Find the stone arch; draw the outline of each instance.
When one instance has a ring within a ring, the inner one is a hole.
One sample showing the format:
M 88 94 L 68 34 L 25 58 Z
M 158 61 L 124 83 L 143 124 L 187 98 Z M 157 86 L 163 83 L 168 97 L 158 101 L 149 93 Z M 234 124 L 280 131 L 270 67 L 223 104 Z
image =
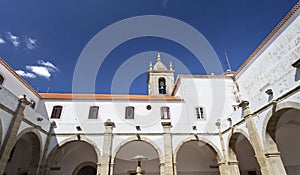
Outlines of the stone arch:
M 88 161 L 87 162 L 83 162 L 76 167 L 73 172 L 72 175 L 77 175 L 79 173 L 80 169 L 86 166 L 90 166 L 96 169 L 97 171 L 97 165 L 95 163 Z
M 94 150 L 96 152 L 97 162 L 98 164 L 101 160 L 101 153 L 99 149 L 95 143 L 91 140 L 84 136 L 80 135 L 80 138 L 78 138 L 78 136 L 74 135 L 76 136 L 72 136 L 64 140 L 59 143 L 57 143 L 55 147 L 53 147 L 47 157 L 45 162 L 46 166 L 46 167 L 43 171 L 42 169 L 43 174 L 49 174 L 50 168 L 49 166 L 52 159 L 59 153 L 60 149 L 61 148 L 70 143 L 78 141 L 86 143 L 90 145 Z
M 230 134 L 229 134 L 227 142 L 227 149 L 228 161 L 233 165 L 230 171 L 233 173 L 238 174 L 259 174 L 260 168 L 260 166 L 257 160 L 255 152 L 248 133 L 242 129 L 238 129 L 234 128 Z
M 178 152 L 183 145 L 188 142 L 193 141 L 199 141 L 205 143 L 203 144 L 207 144 L 216 155 L 217 160 L 218 162 L 222 162 L 223 158 L 221 151 L 220 151 L 216 145 L 209 140 L 205 138 L 201 138 L 197 139 L 192 136 L 189 137 L 184 140 L 180 142 L 174 151 L 174 159 L 176 162 L 177 158 Z
M 27 173 L 32 174 L 37 173 L 41 159 L 42 155 L 43 145 L 42 141 L 41 136 L 38 130 L 35 128 L 30 127 L 23 130 L 17 135 L 9 151 L 12 156 L 12 158 L 11 162 L 6 165 L 5 169 L 11 173 L 12 173 L 11 170 L 15 168 L 14 173 L 17 173 L 16 171 L 18 171 L 18 173 Z M 16 160 L 14 154 L 18 154 L 19 156 L 20 150 L 21 149 L 23 153 L 20 153 L 24 156 L 18 157 Z M 17 163 L 18 165 L 23 168 L 18 168 L 18 170 L 16 170 Z M 30 149 L 21 148 L 25 145 Z M 28 164 L 24 164 L 24 162 L 22 164 L 22 160 L 23 161 L 28 162 Z M 10 164 L 14 164 L 11 168 Z M 26 145 L 28 143 L 31 145 Z M 28 151 L 23 151 L 23 149 Z M 26 161 L 24 160 L 29 159 Z
M 235 128 L 234 129 L 229 135 L 227 141 L 227 145 L 228 151 L 227 151 L 229 158 L 230 159 L 234 161 L 236 161 L 235 142 L 236 144 L 237 139 L 240 134 L 244 136 L 249 142 L 251 145 L 252 146 L 250 139 L 250 138 L 247 132 L 241 129 Z
M 285 112 L 290 109 L 295 109 L 300 110 L 300 103 L 287 101 L 289 102 L 277 103 L 275 103 L 272 108 L 267 114 L 264 120 L 262 127 L 262 134 L 263 144 L 267 147 L 265 148 L 272 146 L 270 147 L 274 147 L 269 144 L 274 144 L 275 142 L 275 137 L 276 127 L 281 115 Z
M 147 138 L 141 137 L 141 139 L 140 140 L 135 137 L 132 137 L 128 138 L 123 141 L 119 144 L 118 145 L 115 149 L 112 154 L 112 157 L 111 162 L 114 162 L 117 154 L 123 146 L 131 142 L 137 141 L 141 141 L 146 143 L 153 147 L 157 153 L 158 154 L 160 163 L 163 163 L 164 161 L 164 157 L 161 150 L 156 143 L 155 143 L 149 139 Z
M 274 103 L 272 107 L 268 112 L 265 117 L 262 128 L 262 138 L 264 146 L 266 153 L 266 155 L 275 160 L 276 164 L 275 167 L 279 167 L 284 172 L 285 170 L 287 174 L 300 174 L 300 163 L 299 159 L 300 153 L 299 148 L 300 144 L 299 140 L 300 138 L 298 134 L 300 131 L 300 103 L 296 102 L 287 101 L 287 102 L 278 103 Z
M 31 127 L 29 128 L 27 128 L 23 130 L 18 134 L 14 143 L 15 144 L 21 137 L 22 139 L 22 136 L 26 135 L 24 134 L 32 133 L 36 135 L 40 144 L 40 149 L 42 152 L 43 148 L 42 139 L 40 134 L 38 130 L 38 129 Z
M 112 154 L 111 163 L 112 166 L 113 164 L 113 169 L 111 169 L 112 174 L 116 175 L 120 175 L 125 173 L 129 173 L 130 174 L 135 172 L 137 164 L 136 160 L 132 160 L 132 158 L 138 155 L 146 156 L 146 160 L 142 162 L 142 167 L 143 171 L 147 174 L 160 174 L 162 173 L 161 166 L 163 165 L 164 161 L 164 156 L 163 154 L 157 145 L 151 140 L 147 138 L 143 137 L 129 137 L 124 140 L 117 145 Z
M 193 136 L 191 135 L 185 139 L 180 142 L 176 147 L 173 158 L 175 172 L 180 175 L 189 174 L 207 174 L 218 175 L 225 170 L 222 165 L 224 165 L 224 161 L 223 155 L 218 147 L 208 139 L 203 137 L 199 137 L 195 135 Z M 220 139 L 216 135 L 215 138 Z

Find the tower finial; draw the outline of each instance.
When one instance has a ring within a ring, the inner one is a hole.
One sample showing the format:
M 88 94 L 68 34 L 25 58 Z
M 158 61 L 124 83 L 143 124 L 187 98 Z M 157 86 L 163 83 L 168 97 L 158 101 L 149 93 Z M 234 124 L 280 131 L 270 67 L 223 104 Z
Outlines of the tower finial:
M 149 70 L 150 70 L 154 69 L 152 67 L 152 61 L 150 61 L 149 66 Z
M 174 70 L 173 69 L 172 63 L 171 60 L 169 66 L 170 70 Z
M 157 60 L 157 61 L 161 61 L 160 53 L 158 51 Z

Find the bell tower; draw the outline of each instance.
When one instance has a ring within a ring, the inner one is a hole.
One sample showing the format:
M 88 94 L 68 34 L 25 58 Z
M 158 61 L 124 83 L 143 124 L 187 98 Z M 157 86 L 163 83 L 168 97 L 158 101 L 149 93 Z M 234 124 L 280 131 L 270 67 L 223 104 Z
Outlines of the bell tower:
M 160 53 L 158 53 L 156 62 L 153 67 L 151 61 L 149 65 L 148 76 L 148 95 L 154 95 L 152 96 L 159 95 L 171 95 L 172 91 L 174 87 L 174 71 L 172 67 L 172 62 L 170 62 L 169 69 L 168 69 L 162 61 L 161 58 Z

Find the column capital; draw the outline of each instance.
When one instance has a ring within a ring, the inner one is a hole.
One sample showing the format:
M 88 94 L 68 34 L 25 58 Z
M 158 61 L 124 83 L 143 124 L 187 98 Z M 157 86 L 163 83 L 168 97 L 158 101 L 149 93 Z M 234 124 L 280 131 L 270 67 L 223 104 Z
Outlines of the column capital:
M 243 113 L 243 117 L 245 118 L 249 118 L 247 117 L 251 115 L 251 113 L 249 107 L 249 102 L 245 100 L 246 101 L 242 101 L 239 105 L 239 107 L 242 107 Z
M 237 106 L 242 107 L 243 110 L 247 109 L 248 107 L 249 109 L 249 101 L 245 100 L 242 100 L 244 101 L 240 101 L 242 102 Z
M 26 95 L 21 95 L 19 96 L 18 97 L 19 102 L 23 103 L 24 105 L 28 105 L 31 103 L 27 100 Z
M 164 127 L 171 127 L 171 122 L 161 122 L 161 125 Z
M 228 165 L 238 165 L 238 161 L 228 161 Z
M 104 126 L 109 127 L 115 127 L 115 123 L 109 119 L 104 123 Z
M 280 157 L 281 153 L 279 152 L 268 152 L 270 153 L 265 153 L 265 155 L 267 158 L 274 157 Z

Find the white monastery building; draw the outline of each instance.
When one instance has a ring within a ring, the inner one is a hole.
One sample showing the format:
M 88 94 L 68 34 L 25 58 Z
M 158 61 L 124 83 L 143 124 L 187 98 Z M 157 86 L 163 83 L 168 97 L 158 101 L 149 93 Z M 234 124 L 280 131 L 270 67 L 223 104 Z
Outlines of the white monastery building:
M 0 58 L 0 174 L 9 175 L 30 175 L 34 174 L 51 175 L 132 175 L 136 174 L 157 175 L 300 175 L 300 29 L 300 3 L 298 3 L 265 39 L 236 72 L 227 71 L 222 75 L 180 75 L 175 79 L 172 64 L 166 66 L 158 53 L 156 62 L 150 64 L 148 72 L 148 95 L 79 94 L 38 93 L 8 65 Z

